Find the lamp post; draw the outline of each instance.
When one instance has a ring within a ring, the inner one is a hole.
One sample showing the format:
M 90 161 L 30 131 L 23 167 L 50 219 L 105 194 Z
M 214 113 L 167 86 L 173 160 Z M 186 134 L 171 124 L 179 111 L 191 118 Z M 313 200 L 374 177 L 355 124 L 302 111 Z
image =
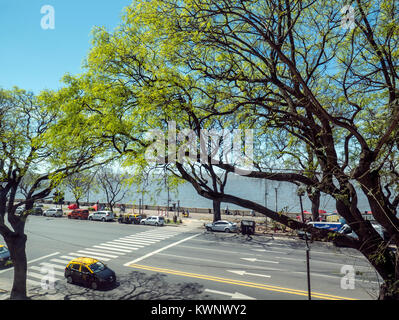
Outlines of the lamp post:
M 311 300 L 311 293 L 310 274 L 310 248 L 308 242 L 308 238 L 306 230 L 305 232 L 306 254 L 307 277 L 308 295 L 308 299 Z M 299 197 L 301 210 L 302 222 L 303 223 L 305 222 L 304 215 L 302 199 L 305 193 L 305 191 L 303 187 L 299 187 L 297 193 Z

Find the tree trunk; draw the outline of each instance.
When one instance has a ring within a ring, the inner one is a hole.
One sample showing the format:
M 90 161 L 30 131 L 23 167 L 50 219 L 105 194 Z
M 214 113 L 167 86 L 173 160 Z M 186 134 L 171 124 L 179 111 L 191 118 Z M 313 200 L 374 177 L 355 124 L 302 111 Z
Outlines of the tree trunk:
M 213 200 L 213 220 L 214 222 L 220 220 L 221 220 L 221 202 L 216 200 Z
M 27 273 L 27 261 L 25 249 L 26 249 L 26 242 L 27 238 L 25 234 L 16 234 L 14 233 L 10 236 L 5 238 L 10 253 L 14 268 L 14 279 L 10 297 L 11 300 L 28 300 L 27 293 L 26 285 Z
M 320 198 L 320 191 L 315 191 L 317 192 L 308 192 L 308 196 L 311 202 L 311 209 L 312 217 L 313 221 L 318 221 L 319 219 Z

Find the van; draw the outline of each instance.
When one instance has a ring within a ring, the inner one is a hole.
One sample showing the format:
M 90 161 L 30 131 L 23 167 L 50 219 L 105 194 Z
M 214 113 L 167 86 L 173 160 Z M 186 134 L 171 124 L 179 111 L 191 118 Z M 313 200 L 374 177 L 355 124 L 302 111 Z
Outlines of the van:
M 71 219 L 87 220 L 89 215 L 89 211 L 85 209 L 75 209 L 68 213 L 67 217 L 70 219 L 73 218 Z

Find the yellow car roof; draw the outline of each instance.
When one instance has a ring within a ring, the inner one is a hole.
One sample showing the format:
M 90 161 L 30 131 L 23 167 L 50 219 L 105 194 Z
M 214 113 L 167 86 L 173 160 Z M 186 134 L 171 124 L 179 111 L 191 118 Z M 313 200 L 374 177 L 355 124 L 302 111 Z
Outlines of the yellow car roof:
M 4 245 L 0 245 L 0 249 L 2 247 L 4 247 Z
M 70 261 L 70 263 L 82 263 L 86 265 L 89 265 L 97 262 L 100 260 L 88 257 L 79 257 L 77 258 L 76 258 Z

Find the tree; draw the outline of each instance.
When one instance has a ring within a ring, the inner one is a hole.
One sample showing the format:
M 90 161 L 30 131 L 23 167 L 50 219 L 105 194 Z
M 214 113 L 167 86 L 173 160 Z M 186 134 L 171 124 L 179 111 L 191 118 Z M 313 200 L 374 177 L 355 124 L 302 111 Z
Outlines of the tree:
M 106 200 L 110 211 L 113 211 L 115 204 L 123 200 L 127 193 L 128 193 L 128 189 L 126 189 L 127 183 L 127 176 L 118 172 L 114 171 L 111 167 L 106 167 L 99 171 L 96 176 L 96 181 L 100 187 L 100 189 L 104 192 L 106 196 Z
M 79 200 L 85 195 L 86 195 L 90 188 L 94 178 L 95 174 L 96 173 L 92 172 L 88 171 L 89 172 L 79 172 L 67 177 L 64 181 L 63 183 L 66 187 L 73 195 L 75 199 L 75 202 L 79 208 Z
M 27 264 L 25 248 L 27 237 L 24 231 L 26 220 L 32 209 L 35 201 L 48 197 L 59 184 L 63 177 L 93 165 L 95 157 L 90 151 L 94 144 L 82 146 L 72 137 L 63 140 L 76 148 L 74 152 L 66 153 L 65 144 L 52 144 L 53 139 L 57 141 L 52 130 L 58 125 L 57 113 L 53 112 L 40 103 L 37 97 L 30 93 L 18 88 L 10 90 L 0 90 L 0 233 L 3 237 L 9 249 L 14 268 L 14 279 L 11 294 L 11 299 L 26 299 L 26 280 Z M 24 200 L 16 202 L 16 193 L 22 187 L 21 183 L 24 179 Z M 19 207 L 25 207 L 21 213 L 16 212 Z
M 87 60 L 87 73 L 79 78 L 67 77 L 72 100 L 80 106 L 71 114 L 79 119 L 83 117 L 95 127 L 92 134 L 112 143 L 113 149 L 127 159 L 126 165 L 143 165 L 146 160 L 145 154 L 162 135 L 154 130 L 150 140 L 144 138 L 152 128 L 167 132 L 169 120 L 176 121 L 179 133 L 188 127 L 200 139 L 199 130 L 206 128 L 216 120 L 230 131 L 237 127 L 259 130 L 259 137 L 277 133 L 289 140 L 284 151 L 274 148 L 270 152 L 284 155 L 284 161 L 277 162 L 281 169 L 287 169 L 287 161 L 293 162 L 297 151 L 307 152 L 308 160 L 300 170 L 268 170 L 256 156 L 252 159 L 255 167 L 246 174 L 249 178 L 283 181 L 306 185 L 309 194 L 317 199 L 319 192 L 327 194 L 335 199 L 337 211 L 360 237 L 356 240 L 346 236 L 310 227 L 257 203 L 209 187 L 199 176 L 199 169 L 232 172 L 242 169 L 240 163 L 203 161 L 195 157 L 192 162 L 175 160 L 176 144 L 164 143 L 166 155 L 155 151 L 156 161 L 170 164 L 167 168 L 177 176 L 191 183 L 200 196 L 220 202 L 232 203 L 258 212 L 293 229 L 304 229 L 317 238 L 336 240 L 360 251 L 370 262 L 384 280 L 380 298 L 399 298 L 399 255 L 391 252 L 389 245 L 399 246 L 399 221 L 395 214 L 399 198 L 391 191 L 397 180 L 396 170 L 398 142 L 397 136 L 399 119 L 396 64 L 399 56 L 396 44 L 399 36 L 397 20 L 398 8 L 393 1 L 371 3 L 359 0 L 355 2 L 356 16 L 353 29 L 341 27 L 341 4 L 328 1 L 260 1 L 256 0 L 240 1 L 193 0 L 181 1 L 154 0 L 135 4 L 126 9 L 122 25 L 112 35 L 100 27 L 94 33 L 94 45 Z M 358 186 L 365 194 L 375 219 L 387 232 L 390 239 L 386 242 L 362 216 L 358 208 Z M 265 144 L 260 143 L 255 146 L 264 150 Z

